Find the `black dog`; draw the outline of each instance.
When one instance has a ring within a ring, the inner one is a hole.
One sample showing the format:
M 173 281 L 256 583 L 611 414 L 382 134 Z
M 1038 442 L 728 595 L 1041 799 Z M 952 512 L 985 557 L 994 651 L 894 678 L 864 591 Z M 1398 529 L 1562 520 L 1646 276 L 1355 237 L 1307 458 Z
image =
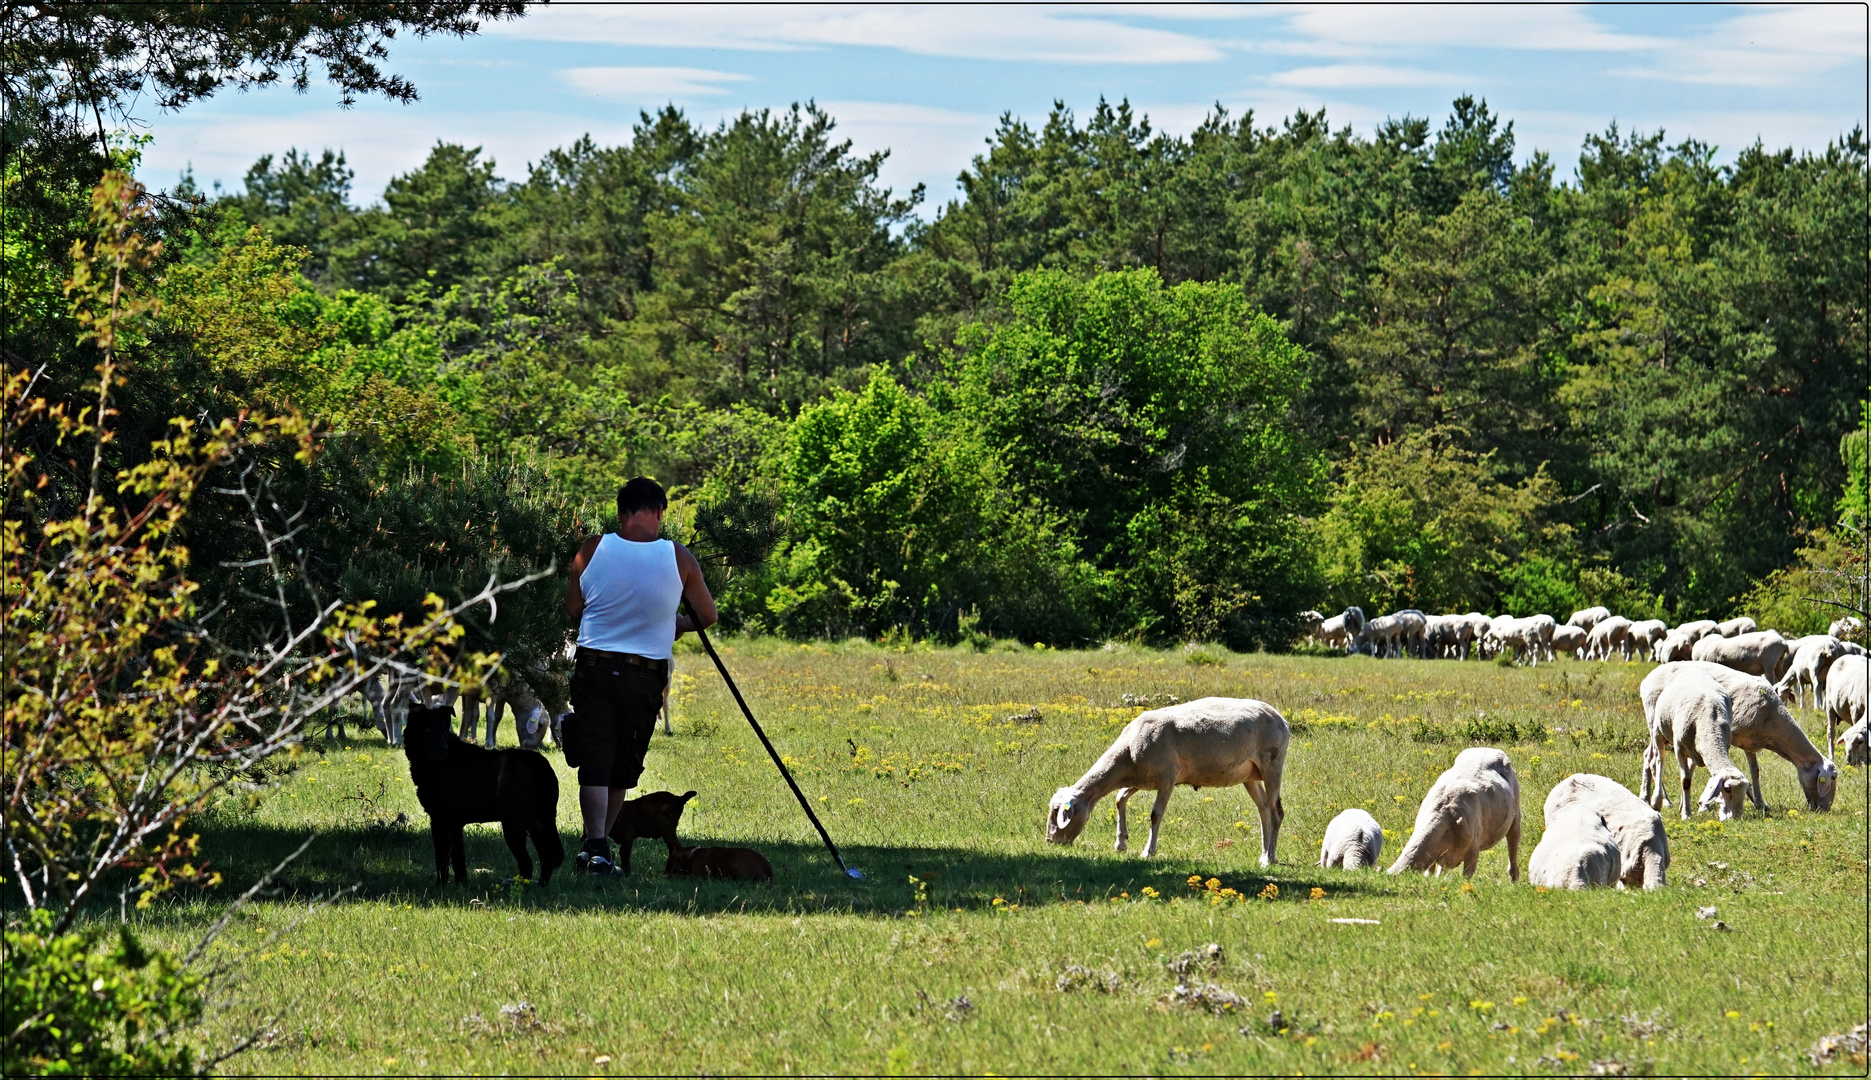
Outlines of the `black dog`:
M 543 863 L 542 886 L 564 861 L 564 850 L 556 825 L 558 782 L 550 763 L 538 752 L 514 749 L 488 750 L 463 741 L 452 730 L 452 708 L 411 708 L 406 722 L 404 747 L 419 802 L 431 818 L 437 884 L 446 884 L 451 861 L 457 882 L 465 884 L 467 877 L 463 832 L 465 824 L 500 821 L 507 845 L 518 863 L 520 877 L 531 879 L 534 867 L 525 844 L 529 833 Z

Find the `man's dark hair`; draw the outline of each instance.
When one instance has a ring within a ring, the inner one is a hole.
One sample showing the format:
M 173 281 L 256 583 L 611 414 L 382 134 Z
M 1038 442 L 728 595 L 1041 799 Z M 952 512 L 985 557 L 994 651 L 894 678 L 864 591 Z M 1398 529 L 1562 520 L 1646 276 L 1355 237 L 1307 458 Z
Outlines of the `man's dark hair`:
M 640 510 L 667 510 L 667 498 L 664 490 L 655 480 L 640 476 L 630 480 L 619 490 L 617 498 L 617 512 L 620 520 L 626 519 Z

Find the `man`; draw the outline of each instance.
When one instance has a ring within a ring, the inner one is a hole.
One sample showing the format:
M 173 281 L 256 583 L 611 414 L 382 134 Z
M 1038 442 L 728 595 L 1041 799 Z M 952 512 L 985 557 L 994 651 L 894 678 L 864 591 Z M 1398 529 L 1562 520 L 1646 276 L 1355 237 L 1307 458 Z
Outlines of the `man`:
M 588 538 L 572 558 L 565 605 L 568 617 L 580 621 L 570 698 L 575 718 L 566 734 L 567 760 L 577 767 L 584 840 L 574 868 L 593 875 L 615 872 L 608 835 L 622 808 L 627 792 L 639 779 L 667 680 L 673 641 L 684 632 L 714 625 L 718 614 L 696 558 L 681 545 L 659 537 L 667 501 L 664 491 L 654 480 L 638 476 L 618 490 L 618 531 Z M 687 599 L 697 619 L 677 613 L 682 598 Z

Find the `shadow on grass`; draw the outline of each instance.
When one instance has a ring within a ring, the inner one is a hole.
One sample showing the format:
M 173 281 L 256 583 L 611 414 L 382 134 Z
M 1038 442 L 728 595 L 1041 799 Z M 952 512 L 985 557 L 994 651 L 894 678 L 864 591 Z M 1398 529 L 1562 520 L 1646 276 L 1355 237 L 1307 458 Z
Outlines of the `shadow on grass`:
M 547 886 L 506 883 L 516 866 L 493 827 L 470 828 L 466 838 L 470 883 L 435 885 L 432 849 L 426 822 L 401 826 L 330 829 L 320 833 L 265 898 L 301 901 L 357 885 L 356 897 L 444 907 L 499 903 L 543 910 L 899 914 L 918 905 L 918 888 L 909 881 L 911 874 L 923 879 L 927 906 L 942 910 L 991 908 L 996 898 L 1025 907 L 1143 899 L 1148 886 L 1164 898 L 1194 896 L 1187 879 L 1195 873 L 1255 898 L 1271 883 L 1278 888 L 1277 903 L 1305 901 L 1315 886 L 1334 897 L 1391 894 L 1391 881 L 1381 875 L 1326 872 L 1308 864 L 1280 864 L 1267 871 L 1251 864 L 1251 856 L 1220 852 L 1206 859 L 1106 857 L 1085 847 L 1004 853 L 959 847 L 871 845 L 840 848 L 848 865 L 862 869 L 863 880 L 846 878 L 822 846 L 763 841 L 756 845 L 776 867 L 773 885 L 663 877 L 664 848 L 656 841 L 637 841 L 630 875 L 595 880 L 572 873 L 568 855 L 578 849 L 574 838 L 566 835 L 568 862 Z M 251 824 L 203 822 L 200 847 L 226 882 L 201 899 L 232 900 L 305 840 L 307 833 Z M 731 847 L 737 840 L 709 840 Z

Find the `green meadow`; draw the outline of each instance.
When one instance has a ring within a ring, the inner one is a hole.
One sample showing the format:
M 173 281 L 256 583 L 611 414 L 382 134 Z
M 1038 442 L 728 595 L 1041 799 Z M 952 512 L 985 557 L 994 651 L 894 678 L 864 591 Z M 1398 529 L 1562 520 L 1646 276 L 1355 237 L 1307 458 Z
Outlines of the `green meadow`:
M 1865 1070 L 1862 1056 L 1815 1067 L 1808 1048 L 1866 1018 L 1867 770 L 1844 768 L 1834 810 L 1807 812 L 1790 765 L 1771 755 L 1761 762 L 1769 813 L 1725 824 L 1666 811 L 1673 858 L 1665 891 L 1557 893 L 1508 882 L 1505 847 L 1485 853 L 1473 880 L 1316 869 L 1324 825 L 1345 806 L 1367 807 L 1386 828 L 1385 864 L 1400 851 L 1422 794 L 1464 746 L 1498 745 L 1512 756 L 1523 793 L 1523 866 L 1541 832 L 1541 802 L 1569 772 L 1600 772 L 1635 788 L 1644 728 L 1635 688 L 1649 666 L 1568 662 L 1517 669 L 1494 664 L 1231 654 L 1219 649 L 976 650 L 728 639 L 720 651 L 861 882 L 841 876 L 705 658 L 688 643 L 679 655 L 674 734 L 653 740 L 643 788 L 701 792 L 682 822 L 685 841 L 758 847 L 776 866 L 773 886 L 663 878 L 661 844 L 639 842 L 631 876 L 597 881 L 562 872 L 546 887 L 507 883 L 515 869 L 494 825 L 469 830 L 470 886 L 434 886 L 428 832 L 402 757 L 371 730 L 308 744 L 278 784 L 228 794 L 195 825 L 226 886 L 130 915 L 156 940 L 179 947 L 196 940 L 236 893 L 308 837 L 314 839 L 277 888 L 239 914 L 214 948 L 231 971 L 218 988 L 207 1037 L 220 1046 L 257 1029 L 262 1038 L 223 1068 L 267 1074 L 577 1073 L 1582 1073 L 1733 1074 Z M 1261 697 L 1294 725 L 1277 866 L 1257 866 L 1258 822 L 1242 789 L 1176 791 L 1156 858 L 1140 859 L 1149 796 L 1133 801 L 1133 853 L 1115 854 L 1109 799 L 1074 847 L 1048 846 L 1041 831 L 1050 793 L 1077 778 L 1148 698 Z M 554 751 L 561 776 L 561 831 L 575 851 L 575 787 Z M 1824 730 L 1816 712 L 1796 710 L 1810 735 Z

